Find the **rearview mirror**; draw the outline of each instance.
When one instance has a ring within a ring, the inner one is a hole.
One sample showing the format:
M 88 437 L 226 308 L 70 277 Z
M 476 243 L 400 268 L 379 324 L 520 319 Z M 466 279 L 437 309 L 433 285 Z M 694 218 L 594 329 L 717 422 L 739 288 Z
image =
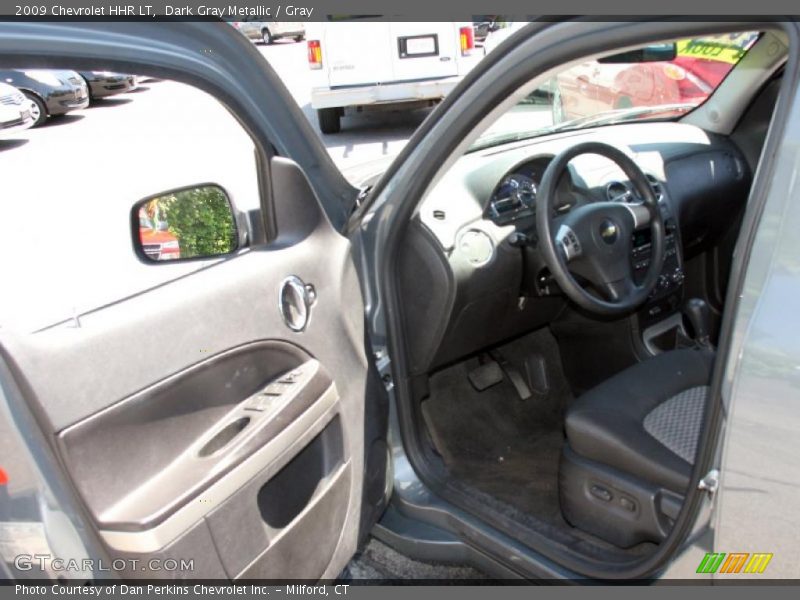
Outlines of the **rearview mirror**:
M 607 63 L 611 64 L 626 63 L 667 62 L 674 60 L 677 55 L 676 43 L 661 43 L 647 46 L 633 50 L 597 59 L 599 63 Z
M 239 247 L 239 239 L 234 210 L 226 191 L 216 184 L 204 184 L 173 190 L 149 197 L 135 204 L 131 214 L 133 241 L 137 255 L 146 262 L 203 259 L 222 256 L 235 252 Z

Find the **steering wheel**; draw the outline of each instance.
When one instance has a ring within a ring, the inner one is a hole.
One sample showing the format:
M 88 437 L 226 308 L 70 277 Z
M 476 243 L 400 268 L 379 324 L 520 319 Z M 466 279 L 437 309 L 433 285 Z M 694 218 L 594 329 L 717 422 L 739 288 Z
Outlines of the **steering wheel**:
M 655 286 L 661 271 L 665 250 L 665 235 L 663 219 L 656 196 L 646 176 L 627 154 L 611 146 L 598 142 L 586 142 L 570 147 L 555 157 L 544 172 L 537 195 L 536 225 L 540 252 L 553 277 L 563 291 L 575 304 L 592 313 L 607 316 L 617 315 L 632 311 L 644 302 Z M 582 154 L 595 154 L 608 158 L 620 167 L 632 183 L 642 202 L 601 201 L 578 206 L 562 217 L 554 216 L 557 185 L 570 161 Z M 651 260 L 642 283 L 638 285 L 634 282 L 631 260 L 632 238 L 634 231 L 646 228 L 651 229 Z M 578 283 L 574 275 L 579 275 L 603 296 L 593 294 Z

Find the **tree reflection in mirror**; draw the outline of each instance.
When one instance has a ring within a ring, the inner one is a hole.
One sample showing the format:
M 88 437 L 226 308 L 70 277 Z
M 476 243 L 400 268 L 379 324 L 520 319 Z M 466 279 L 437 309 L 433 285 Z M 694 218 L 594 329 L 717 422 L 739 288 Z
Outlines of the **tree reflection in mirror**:
M 217 185 L 207 184 L 167 192 L 144 200 L 137 204 L 134 210 L 138 217 L 140 255 L 152 261 L 199 259 L 225 255 L 235 251 L 238 246 L 238 238 L 231 203 L 225 191 Z

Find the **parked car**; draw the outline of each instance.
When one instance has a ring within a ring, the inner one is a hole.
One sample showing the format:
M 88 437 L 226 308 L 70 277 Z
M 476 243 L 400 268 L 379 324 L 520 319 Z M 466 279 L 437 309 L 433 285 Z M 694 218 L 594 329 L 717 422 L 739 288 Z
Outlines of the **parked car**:
M 159 222 L 154 223 L 152 219 L 145 214 L 143 209 L 139 217 L 139 233 L 141 246 L 144 253 L 149 259 L 157 261 L 172 260 L 179 259 L 181 255 L 180 250 L 179 240 L 169 232 L 165 225 Z
M 398 109 L 434 105 L 443 99 L 476 63 L 471 58 L 474 48 L 474 31 L 471 23 L 420 22 L 406 23 L 362 19 L 354 21 L 310 22 L 307 27 L 308 63 L 312 76 L 311 105 L 317 112 L 320 130 L 326 134 L 339 133 L 345 111 L 384 108 Z
M 184 215 L 215 214 L 225 244 L 204 251 L 215 263 L 186 272 L 182 259 L 140 268 L 175 269 L 175 279 L 76 314 L 54 315 L 45 327 L 0 327 L 0 520 L 11 532 L 3 559 L 15 580 L 28 576 L 36 556 L 102 567 L 79 580 L 164 578 L 163 558 L 172 559 L 171 580 L 335 580 L 370 533 L 411 558 L 471 564 L 499 580 L 525 578 L 570 584 L 629 583 L 765 584 L 798 579 L 800 478 L 800 320 L 793 309 L 800 294 L 800 144 L 800 45 L 795 22 L 767 19 L 750 25 L 761 33 L 705 101 L 678 113 L 657 105 L 626 112 L 604 109 L 591 120 L 558 126 L 532 122 L 495 136 L 488 129 L 542 78 L 649 43 L 693 38 L 742 26 L 726 17 L 716 22 L 672 19 L 616 21 L 577 18 L 520 29 L 515 47 L 503 43 L 435 109 L 384 174 L 357 187 L 346 180 L 277 73 L 221 23 L 168 23 L 175 42 L 165 45 L 163 23 L 0 22 L 0 58 L 15 57 L 24 42 L 43 60 L 94 59 L 144 72 L 156 65 L 217 94 L 251 136 L 260 168 L 249 176 L 261 208 L 244 211 L 214 181 L 185 196 Z M 86 216 L 76 241 L 101 228 L 133 230 L 119 244 L 133 257 L 141 243 L 135 223 L 142 201 L 179 193 L 150 188 L 147 168 L 130 173 L 143 199 Z M 74 196 L 37 209 L 36 220 L 60 223 L 66 212 L 83 209 L 79 185 Z M 87 160 L 74 177 L 89 180 L 97 164 Z M 406 49 L 431 50 L 430 34 L 421 40 Z M 94 275 L 95 261 L 72 261 Z M 32 164 L 22 180 L 38 175 L 41 165 Z M 75 257 L 99 252 L 76 246 Z M 25 267 L 26 251 L 12 257 Z
M 250 39 L 268 45 L 279 39 L 291 38 L 298 42 L 302 41 L 305 36 L 305 25 L 301 22 L 269 21 L 252 21 L 241 21 L 229 22 L 233 27 Z
M 30 112 L 34 122 L 33 127 L 38 126 L 44 123 L 48 117 L 62 115 L 73 110 L 87 108 L 89 101 L 88 86 L 76 71 L 31 69 L 29 70 L 0 70 L 0 81 L 10 84 L 22 91 L 28 100 Z
M 138 86 L 135 75 L 124 74 L 105 71 L 82 71 L 78 73 L 85 81 L 88 87 L 91 100 L 95 100 L 117 94 L 128 92 L 134 90 Z
M 28 128 L 33 125 L 33 119 L 30 113 L 29 103 L 22 92 L 8 84 L 0 83 L 0 135 Z

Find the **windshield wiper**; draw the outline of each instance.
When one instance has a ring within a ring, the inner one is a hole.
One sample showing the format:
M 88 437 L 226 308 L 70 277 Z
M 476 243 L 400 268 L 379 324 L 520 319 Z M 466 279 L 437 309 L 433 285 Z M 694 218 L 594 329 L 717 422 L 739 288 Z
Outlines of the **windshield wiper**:
M 635 107 L 613 110 L 569 120 L 552 126 L 553 132 L 571 129 L 578 127 L 614 124 L 657 114 L 664 113 L 666 117 L 673 117 L 678 115 L 671 113 L 685 113 L 695 108 L 698 104 L 686 102 L 653 106 Z

